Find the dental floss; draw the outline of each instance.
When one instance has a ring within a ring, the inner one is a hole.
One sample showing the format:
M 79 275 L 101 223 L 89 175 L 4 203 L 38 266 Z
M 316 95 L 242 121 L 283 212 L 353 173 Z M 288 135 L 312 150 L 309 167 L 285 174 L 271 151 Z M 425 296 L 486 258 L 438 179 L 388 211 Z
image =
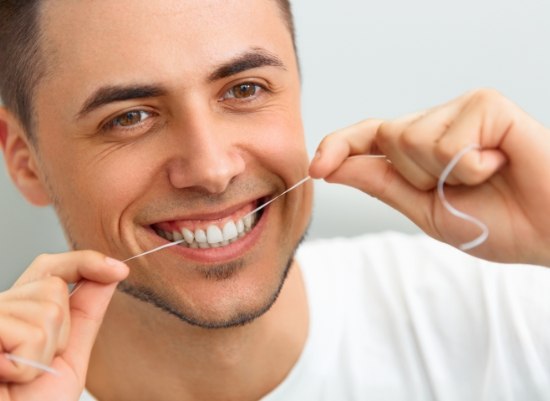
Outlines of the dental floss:
M 122 261 L 124 263 L 137 258 L 153 253 L 170 247 L 181 244 L 186 240 L 183 239 L 181 240 L 180 240 L 163 245 L 150 250 L 131 257 Z
M 185 240 L 182 239 L 177 241 L 166 244 L 163 245 L 133 256 L 122 261 L 122 263 L 125 263 L 132 260 L 152 253 L 183 243 Z M 71 291 L 69 295 L 69 298 L 73 296 L 76 291 L 82 286 L 83 282 L 84 281 L 78 281 L 74 286 Z
M 457 153 L 443 171 L 439 178 L 437 186 L 437 190 L 440 200 L 449 213 L 464 220 L 472 223 L 481 229 L 481 234 L 473 240 L 459 245 L 459 249 L 465 251 L 470 250 L 480 245 L 486 241 L 489 235 L 489 230 L 486 224 L 478 219 L 455 208 L 447 200 L 444 191 L 444 185 L 449 175 L 456 166 L 462 157 L 472 150 L 476 149 L 480 149 L 480 146 L 476 144 L 472 144 L 467 146 Z
M 481 235 L 469 242 L 461 244 L 459 247 L 462 251 L 470 250 L 482 244 L 488 238 L 489 230 L 487 226 L 478 219 L 472 216 L 458 210 L 451 205 L 445 197 L 444 186 L 447 179 L 462 157 L 470 151 L 476 149 L 480 149 L 479 145 L 473 144 L 464 148 L 456 154 L 443 171 L 439 178 L 437 185 L 437 190 L 440 200 L 447 211 L 457 217 L 470 222 L 479 227 L 482 231 Z M 56 376 L 60 375 L 58 371 L 44 364 L 8 353 L 4 353 L 5 357 L 9 360 L 33 367 Z M 247 217 L 259 211 L 284 195 L 308 181 L 311 177 L 307 176 L 283 192 L 245 215 L 243 218 Z M 181 244 L 185 240 L 179 240 L 152 249 L 126 259 L 122 261 L 124 263 L 140 257 L 154 253 L 167 248 Z M 70 297 L 82 286 L 82 280 L 74 286 L 69 297 Z M 358 155 L 354 157 L 387 158 L 383 155 Z
M 241 218 L 243 219 L 254 214 L 255 213 L 264 208 L 273 202 L 289 192 L 295 189 L 306 182 L 312 178 L 308 176 L 307 176 L 280 194 L 248 213 L 244 216 Z
M 46 365 L 29 359 L 8 353 L 4 353 L 4 355 L 8 360 L 26 365 L 30 366 L 54 375 L 55 376 L 60 376 L 60 374 L 57 370 L 50 367 Z

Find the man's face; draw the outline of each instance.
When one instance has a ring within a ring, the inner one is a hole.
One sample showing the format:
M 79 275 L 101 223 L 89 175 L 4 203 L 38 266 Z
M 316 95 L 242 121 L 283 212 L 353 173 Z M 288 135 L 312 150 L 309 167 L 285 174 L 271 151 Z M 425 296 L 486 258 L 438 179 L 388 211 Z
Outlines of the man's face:
M 122 260 L 186 235 L 192 243 L 171 248 L 131 262 L 131 275 L 125 287 L 137 297 L 147 298 L 198 324 L 217 326 L 244 319 L 266 307 L 280 288 L 287 265 L 310 217 L 311 187 L 307 184 L 269 206 L 253 224 L 242 219 L 246 213 L 307 175 L 307 159 L 300 117 L 299 76 L 290 35 L 275 1 L 269 0 L 83 0 L 73 1 L 47 0 L 42 20 L 49 72 L 38 88 L 36 97 L 38 149 L 45 179 L 70 241 L 76 249 L 95 249 Z

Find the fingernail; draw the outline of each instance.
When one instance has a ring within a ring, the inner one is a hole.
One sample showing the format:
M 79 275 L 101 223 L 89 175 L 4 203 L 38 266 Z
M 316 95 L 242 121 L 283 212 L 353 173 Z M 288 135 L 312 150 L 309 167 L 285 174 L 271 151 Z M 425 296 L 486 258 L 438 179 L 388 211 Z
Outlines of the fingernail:
M 319 150 L 317 150 L 313 160 L 317 160 L 321 158 L 321 151 Z
M 116 259 L 110 257 L 106 257 L 105 260 L 106 264 L 110 266 L 119 268 L 121 267 L 125 267 L 125 264 L 122 262 Z

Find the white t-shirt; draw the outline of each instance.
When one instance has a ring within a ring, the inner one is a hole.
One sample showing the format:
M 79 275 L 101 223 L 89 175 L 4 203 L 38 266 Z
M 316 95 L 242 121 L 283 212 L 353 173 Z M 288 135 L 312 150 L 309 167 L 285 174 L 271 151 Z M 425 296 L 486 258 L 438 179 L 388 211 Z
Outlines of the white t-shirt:
M 309 336 L 300 359 L 280 386 L 265 397 L 262 401 L 332 401 L 336 400 L 421 401 L 550 400 L 550 270 L 538 267 L 491 264 L 474 258 L 424 236 L 407 236 L 395 233 L 364 236 L 352 239 L 317 240 L 304 244 L 297 255 L 303 270 L 309 302 L 311 323 Z M 82 401 L 94 400 L 84 394 Z

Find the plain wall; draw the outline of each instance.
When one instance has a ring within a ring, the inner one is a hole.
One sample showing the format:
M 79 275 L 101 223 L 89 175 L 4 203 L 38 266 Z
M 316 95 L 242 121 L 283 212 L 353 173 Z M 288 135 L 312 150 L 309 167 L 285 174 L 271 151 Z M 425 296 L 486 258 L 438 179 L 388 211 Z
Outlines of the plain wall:
M 550 127 L 550 80 L 547 75 L 550 70 L 550 23 L 550 4 L 547 0 L 425 1 L 396 0 L 374 1 L 344 0 L 293 0 L 303 78 L 303 109 L 309 152 L 313 154 L 316 146 L 325 134 L 369 117 L 391 118 L 439 104 L 477 87 L 491 87 L 499 90 L 544 124 Z M 0 290 L 10 286 L 23 269 L 41 252 L 63 252 L 66 248 L 62 233 L 51 210 L 34 208 L 26 204 L 10 182 L 4 169 L 0 173 L 0 209 L 3 213 L 0 228 L 0 243 L 1 261 Z M 415 227 L 398 213 L 356 190 L 340 186 L 317 183 L 314 218 L 309 237 L 349 236 L 361 233 L 387 230 L 418 231 Z

